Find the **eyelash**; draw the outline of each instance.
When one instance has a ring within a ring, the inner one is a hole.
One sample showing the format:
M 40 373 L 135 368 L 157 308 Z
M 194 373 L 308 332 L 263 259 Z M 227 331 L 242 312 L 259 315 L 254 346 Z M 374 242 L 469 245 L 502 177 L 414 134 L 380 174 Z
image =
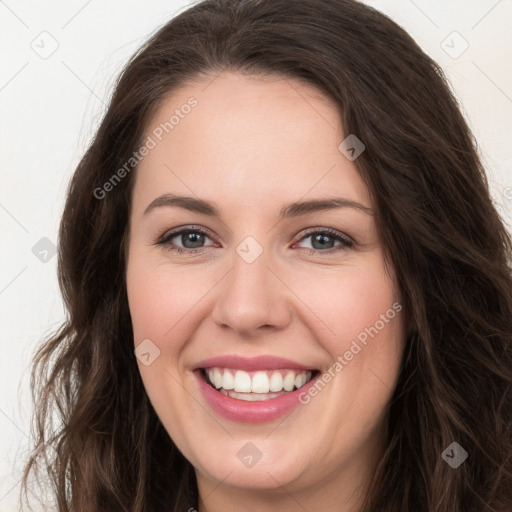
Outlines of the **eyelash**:
M 162 245 L 166 250 L 175 252 L 179 254 L 201 254 L 208 247 L 203 247 L 194 249 L 190 249 L 178 247 L 170 243 L 173 238 L 184 233 L 200 233 L 212 238 L 210 232 L 200 227 L 191 226 L 189 227 L 179 229 L 161 237 L 156 243 L 156 245 Z M 348 249 L 353 247 L 354 242 L 339 232 L 330 228 L 324 228 L 311 230 L 304 234 L 299 240 L 299 242 L 315 234 L 326 234 L 335 239 L 341 242 L 341 245 L 325 250 L 312 249 L 306 248 L 300 248 L 309 255 L 314 255 L 320 253 L 328 253 L 328 254 Z

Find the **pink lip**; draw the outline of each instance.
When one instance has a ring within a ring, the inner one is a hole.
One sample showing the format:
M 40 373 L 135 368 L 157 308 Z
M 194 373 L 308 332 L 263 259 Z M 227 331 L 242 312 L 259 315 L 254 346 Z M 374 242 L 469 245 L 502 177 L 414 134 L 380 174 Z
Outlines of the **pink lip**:
M 274 420 L 288 413 L 293 409 L 301 404 L 298 397 L 303 393 L 307 394 L 310 387 L 314 386 L 317 379 L 321 377 L 320 372 L 309 381 L 306 385 L 295 391 L 287 393 L 278 397 L 263 401 L 250 402 L 232 398 L 221 393 L 208 384 L 202 374 L 202 370 L 199 369 L 193 372 L 197 379 L 200 388 L 209 406 L 218 414 L 229 420 L 241 423 L 260 423 Z
M 306 366 L 291 360 L 274 356 L 260 356 L 252 358 L 247 358 L 236 356 L 220 356 L 204 360 L 196 364 L 192 369 L 218 367 L 238 369 L 247 371 L 264 370 L 290 369 L 305 370 L 315 370 L 315 368 Z

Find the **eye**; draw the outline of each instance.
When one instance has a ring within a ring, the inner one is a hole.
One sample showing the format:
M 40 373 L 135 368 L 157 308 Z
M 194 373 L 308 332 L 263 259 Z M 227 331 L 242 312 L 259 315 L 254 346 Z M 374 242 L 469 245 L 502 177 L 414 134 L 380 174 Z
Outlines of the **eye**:
M 203 228 L 194 226 L 189 227 L 176 230 L 162 236 L 155 244 L 164 246 L 166 250 L 173 251 L 177 253 L 197 254 L 203 252 L 207 247 L 219 245 L 215 242 L 209 245 L 204 245 L 207 238 L 212 239 L 208 231 Z M 329 253 L 347 249 L 353 246 L 354 242 L 344 234 L 330 228 L 316 228 L 315 230 L 311 230 L 302 236 L 299 243 L 310 238 L 312 248 L 302 247 L 308 254 L 325 253 Z M 335 245 L 337 241 L 339 245 Z
M 329 228 L 325 228 L 312 230 L 306 233 L 299 241 L 303 241 L 307 239 L 311 239 L 311 248 L 305 247 L 307 254 L 313 254 L 321 252 L 325 253 L 329 253 L 342 250 L 353 247 L 354 243 L 352 240 L 345 235 L 335 230 Z M 339 242 L 337 246 L 334 243 Z
M 179 253 L 200 253 L 207 246 L 203 246 L 206 238 L 210 238 L 211 239 L 208 232 L 202 228 L 191 226 L 184 229 L 174 231 L 163 236 L 156 244 L 164 246 L 167 250 Z M 181 247 L 176 243 L 182 243 Z

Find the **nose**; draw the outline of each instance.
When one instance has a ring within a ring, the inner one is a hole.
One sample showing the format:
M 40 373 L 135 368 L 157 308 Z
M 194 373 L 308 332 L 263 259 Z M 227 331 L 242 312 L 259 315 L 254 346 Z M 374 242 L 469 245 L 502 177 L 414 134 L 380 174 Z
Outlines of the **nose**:
M 233 267 L 220 284 L 212 315 L 216 324 L 225 329 L 230 328 L 239 336 L 250 337 L 256 335 L 259 330 L 282 329 L 291 323 L 292 315 L 292 306 L 291 299 L 293 294 L 276 272 L 265 250 L 252 264 L 247 262 L 235 252 L 233 259 Z

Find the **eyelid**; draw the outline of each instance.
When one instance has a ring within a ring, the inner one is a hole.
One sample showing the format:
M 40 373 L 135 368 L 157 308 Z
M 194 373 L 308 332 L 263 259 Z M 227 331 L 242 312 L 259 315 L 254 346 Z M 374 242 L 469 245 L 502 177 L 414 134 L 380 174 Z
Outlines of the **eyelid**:
M 165 232 L 159 237 L 158 241 L 166 240 L 184 232 L 191 231 L 197 231 L 207 235 L 212 238 L 214 237 L 213 232 L 206 228 L 202 226 L 196 225 L 187 225 L 174 228 Z
M 348 235 L 336 229 L 332 228 L 318 226 L 316 227 L 306 228 L 297 235 L 300 241 L 316 233 L 326 233 L 332 236 L 340 239 L 346 243 L 351 245 L 355 245 L 355 240 Z
M 344 233 L 332 228 L 318 226 L 316 227 L 310 227 L 303 230 L 293 238 L 299 237 L 297 241 L 292 245 L 295 245 L 305 239 L 315 234 L 324 233 L 332 237 L 337 239 L 341 242 L 341 246 L 336 246 L 325 250 L 305 248 L 299 248 L 309 253 L 316 254 L 329 253 L 352 248 L 356 242 L 349 236 Z M 219 242 L 215 242 L 215 237 L 209 229 L 198 225 L 188 225 L 175 228 L 163 234 L 155 243 L 155 245 L 161 245 L 168 250 L 180 253 L 199 254 L 205 251 L 209 246 L 192 249 L 179 247 L 170 247 L 170 240 L 185 232 L 198 232 L 204 234 L 214 241 L 214 245 Z
M 215 237 L 209 229 L 201 226 L 193 225 L 184 226 L 178 227 L 166 232 L 162 235 L 156 240 L 155 245 L 165 245 L 169 244 L 170 240 L 175 237 L 185 232 L 198 232 L 204 234 L 214 241 Z M 205 248 L 192 249 L 182 248 L 178 248 L 183 251 L 198 252 Z

